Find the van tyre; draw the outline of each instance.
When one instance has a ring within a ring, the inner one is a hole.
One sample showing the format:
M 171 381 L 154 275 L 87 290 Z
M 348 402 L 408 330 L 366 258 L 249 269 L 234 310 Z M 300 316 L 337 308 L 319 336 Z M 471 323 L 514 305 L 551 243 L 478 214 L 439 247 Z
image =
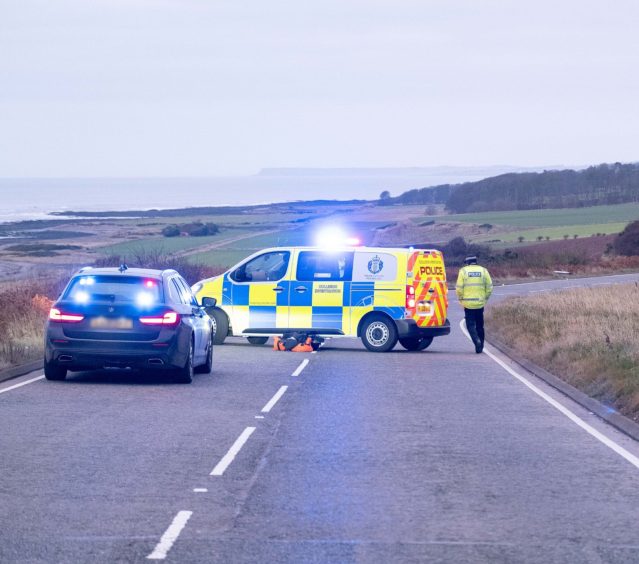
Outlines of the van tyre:
M 47 380 L 56 381 L 60 381 L 65 380 L 67 373 L 67 369 L 52 362 L 48 362 L 44 361 L 44 375 Z
M 206 356 L 206 362 L 195 369 L 194 372 L 205 374 L 209 374 L 212 372 L 213 364 L 213 343 L 212 337 L 208 344 Z
M 403 348 L 409 351 L 420 351 L 424 350 L 429 347 L 433 340 L 433 336 L 427 337 L 412 337 L 400 338 L 399 341 Z
M 214 332 L 213 344 L 220 345 L 224 343 L 224 341 L 228 334 L 229 326 L 228 316 L 219 308 L 207 309 L 207 312 L 212 321 L 212 328 Z
M 268 337 L 247 337 L 248 342 L 252 345 L 263 345 L 267 343 L 268 339 Z
M 392 350 L 398 341 L 397 330 L 395 323 L 388 317 L 381 315 L 373 315 L 366 320 L 361 332 L 361 339 L 365 347 L 372 352 L 386 352 Z
M 193 365 L 193 353 L 194 355 L 193 346 L 192 340 L 190 343 L 189 350 L 186 362 L 184 367 L 177 370 L 175 377 L 175 381 L 178 383 L 188 384 L 192 383 L 194 370 Z

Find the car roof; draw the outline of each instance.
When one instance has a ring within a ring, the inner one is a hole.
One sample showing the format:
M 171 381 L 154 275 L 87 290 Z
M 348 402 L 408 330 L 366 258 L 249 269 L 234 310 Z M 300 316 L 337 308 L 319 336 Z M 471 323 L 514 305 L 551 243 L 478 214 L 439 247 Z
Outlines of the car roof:
M 79 270 L 74 276 L 91 275 L 110 275 L 126 277 L 137 277 L 160 278 L 165 275 L 178 273 L 174 270 L 170 269 L 161 270 L 157 269 L 139 268 L 134 267 L 123 270 L 119 267 L 86 267 Z

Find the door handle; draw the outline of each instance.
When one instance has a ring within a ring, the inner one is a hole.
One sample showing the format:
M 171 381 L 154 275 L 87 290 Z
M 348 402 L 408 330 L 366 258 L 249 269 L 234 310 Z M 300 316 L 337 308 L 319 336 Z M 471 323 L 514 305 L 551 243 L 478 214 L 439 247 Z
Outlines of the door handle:
M 284 291 L 284 288 L 280 286 L 277 286 L 273 288 L 273 291 L 277 293 L 280 293 Z
M 304 293 L 309 290 L 308 289 L 308 288 L 304 286 L 299 286 L 295 288 L 295 291 L 299 293 Z

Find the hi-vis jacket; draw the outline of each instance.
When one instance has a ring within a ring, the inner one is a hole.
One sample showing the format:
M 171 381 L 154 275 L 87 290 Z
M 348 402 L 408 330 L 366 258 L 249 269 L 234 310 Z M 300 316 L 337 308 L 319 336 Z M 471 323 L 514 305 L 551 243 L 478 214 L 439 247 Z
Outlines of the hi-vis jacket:
M 468 265 L 459 270 L 456 286 L 456 293 L 459 300 L 463 307 L 469 309 L 476 309 L 483 308 L 491 295 L 493 290 L 492 280 L 487 269 L 478 265 Z

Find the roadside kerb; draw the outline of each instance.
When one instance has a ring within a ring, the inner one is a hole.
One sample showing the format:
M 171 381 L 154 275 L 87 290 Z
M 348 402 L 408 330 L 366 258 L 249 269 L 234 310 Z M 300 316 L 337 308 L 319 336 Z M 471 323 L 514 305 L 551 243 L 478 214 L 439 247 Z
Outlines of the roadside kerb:
M 529 372 L 541 379 L 599 417 L 635 440 L 639 441 L 639 424 L 621 414 L 610 407 L 593 398 L 541 367 L 523 357 L 511 348 L 498 340 L 491 338 L 488 342 L 493 346 Z
M 37 360 L 26 364 L 15 366 L 1 370 L 0 371 L 0 382 L 19 377 L 30 373 L 34 371 L 39 370 L 43 368 L 43 360 Z

